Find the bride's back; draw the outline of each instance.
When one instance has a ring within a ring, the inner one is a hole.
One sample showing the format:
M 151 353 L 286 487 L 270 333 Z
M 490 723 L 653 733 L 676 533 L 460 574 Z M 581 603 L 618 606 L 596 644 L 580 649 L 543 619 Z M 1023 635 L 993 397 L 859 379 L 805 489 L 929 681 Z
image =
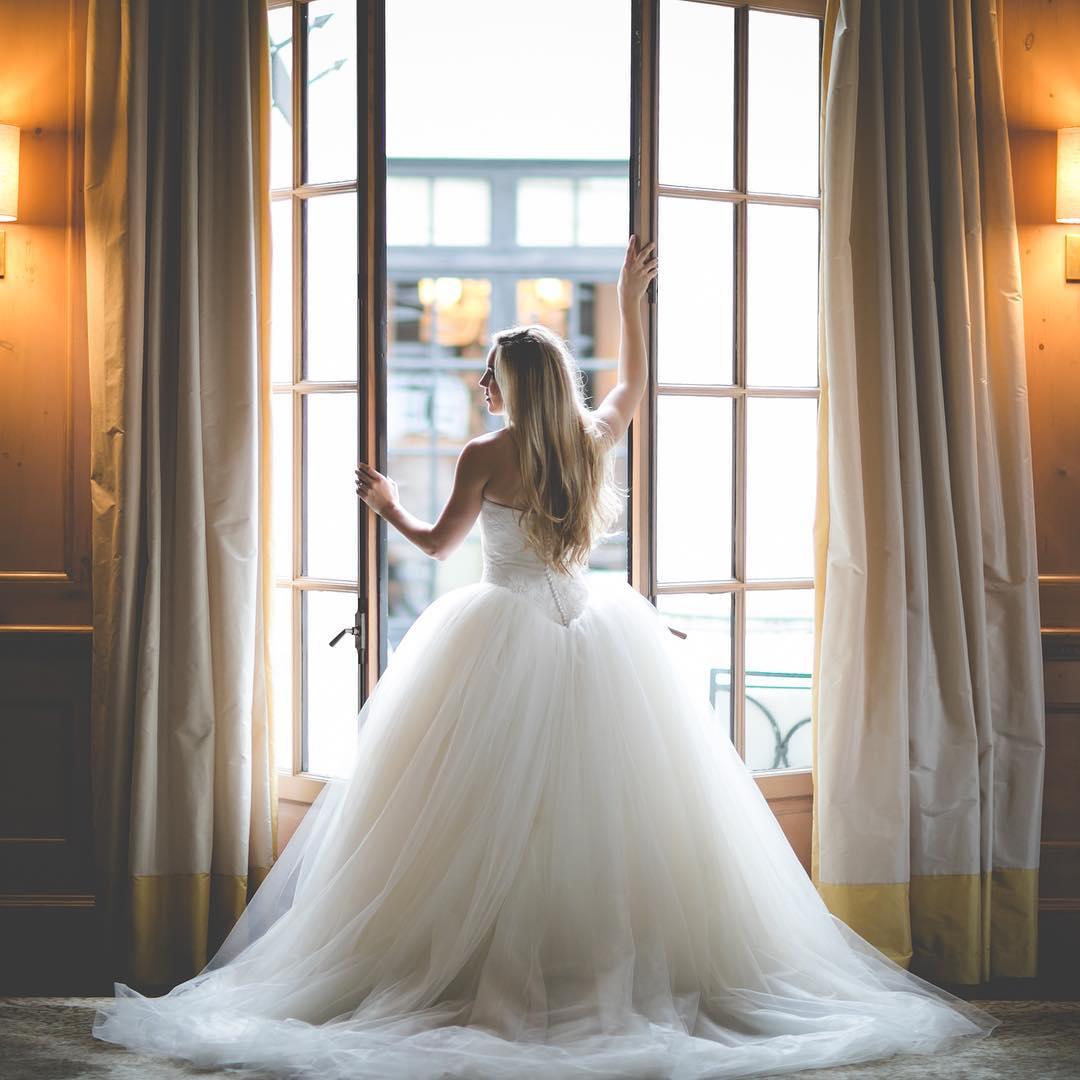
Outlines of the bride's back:
M 536 607 L 551 620 L 567 626 L 584 611 L 588 600 L 588 588 L 584 579 L 584 566 L 575 566 L 569 574 L 559 572 L 542 559 L 528 543 L 521 525 L 522 512 L 484 496 L 480 515 L 483 561 L 482 581 L 510 589 Z

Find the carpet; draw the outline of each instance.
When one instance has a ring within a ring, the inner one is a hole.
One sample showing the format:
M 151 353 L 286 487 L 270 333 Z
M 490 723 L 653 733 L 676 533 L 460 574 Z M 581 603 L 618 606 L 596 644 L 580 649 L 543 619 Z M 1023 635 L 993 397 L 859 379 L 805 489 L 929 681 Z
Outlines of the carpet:
M 945 1080 L 1003 1080 L 1010 1077 L 1031 1080 L 1074 1080 L 1080 1076 L 1080 1001 L 979 1001 L 979 1005 L 1004 1022 L 990 1037 L 948 1057 L 900 1055 L 882 1062 L 787 1074 L 805 1078 L 842 1077 L 852 1080 Z M 266 1080 L 270 1074 L 250 1070 L 206 1071 L 172 1061 L 149 1058 L 94 1039 L 90 1033 L 94 1010 L 102 998 L 0 998 L 0 1076 L 5 1080 L 173 1080 L 180 1078 Z

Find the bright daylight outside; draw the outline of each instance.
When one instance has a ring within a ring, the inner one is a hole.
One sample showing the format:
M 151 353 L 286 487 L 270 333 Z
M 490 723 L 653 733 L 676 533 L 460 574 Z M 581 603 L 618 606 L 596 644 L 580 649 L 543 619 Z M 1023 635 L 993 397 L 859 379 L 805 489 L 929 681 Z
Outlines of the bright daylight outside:
M 812 640 L 812 530 L 816 409 L 818 20 L 751 11 L 747 76 L 747 173 L 737 176 L 734 9 L 686 0 L 661 0 L 660 11 L 659 247 L 656 456 L 656 599 L 669 624 L 684 633 L 690 674 L 724 725 L 732 724 L 731 687 L 745 681 L 745 733 L 731 733 L 753 769 L 808 768 Z M 467 440 L 504 422 L 487 414 L 478 381 L 494 331 L 518 322 L 541 322 L 566 338 L 584 373 L 588 403 L 594 406 L 615 380 L 619 339 L 616 281 L 629 229 L 631 0 L 548 0 L 542 5 L 494 0 L 386 0 L 387 471 L 410 512 L 432 522 L 449 494 L 456 457 Z M 353 489 L 357 415 L 356 4 L 350 0 L 314 0 L 295 15 L 289 4 L 269 10 L 274 102 L 272 141 L 274 468 L 276 593 L 274 667 L 278 765 L 296 772 L 335 776 L 347 766 L 358 704 L 356 652 L 327 642 L 354 618 L 357 575 L 357 502 Z M 480 525 L 447 561 L 432 561 L 388 528 L 387 633 L 391 654 L 420 612 L 445 591 L 480 578 Z M 612 534 L 595 549 L 590 573 L 627 575 L 626 511 Z M 302 107 L 294 117 L 293 58 L 307 47 Z M 617 450 L 616 477 L 627 483 L 626 439 Z M 738 326 L 745 326 L 745 372 L 736 364 Z M 745 642 L 737 669 L 734 635 Z

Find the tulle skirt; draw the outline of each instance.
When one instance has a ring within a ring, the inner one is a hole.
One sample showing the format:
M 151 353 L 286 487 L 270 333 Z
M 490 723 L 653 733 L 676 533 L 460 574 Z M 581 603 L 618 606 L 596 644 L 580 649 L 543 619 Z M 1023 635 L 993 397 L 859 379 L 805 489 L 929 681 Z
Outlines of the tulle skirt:
M 321 1078 L 695 1078 L 748 1076 L 876 1059 L 900 1052 L 937 1052 L 993 1030 L 998 1020 L 893 964 L 828 912 L 707 702 L 696 697 L 679 644 L 647 601 L 623 582 L 590 577 L 588 606 L 568 627 L 551 620 L 527 597 L 485 581 L 444 594 L 414 622 L 362 710 L 349 778 L 328 783 L 217 955 L 202 973 L 160 998 L 147 998 L 121 984 L 95 1020 L 94 1035 L 107 1041 L 208 1066 L 244 1065 Z

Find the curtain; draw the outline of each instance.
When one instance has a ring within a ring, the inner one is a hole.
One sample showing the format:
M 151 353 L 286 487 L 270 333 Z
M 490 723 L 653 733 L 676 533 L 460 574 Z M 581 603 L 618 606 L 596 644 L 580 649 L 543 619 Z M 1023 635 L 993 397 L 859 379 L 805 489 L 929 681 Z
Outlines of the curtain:
M 264 2 L 155 3 L 150 0 L 89 0 L 85 217 L 91 386 L 93 609 L 92 771 L 99 903 L 105 912 L 114 972 L 140 987 L 166 987 L 199 971 L 239 914 L 274 858 L 277 798 L 271 734 L 267 621 L 269 614 L 269 383 L 262 359 L 268 347 L 269 77 Z
M 1044 751 L 1044 714 L 1032 476 L 1017 235 L 993 0 L 830 0 L 826 13 L 823 105 L 821 397 L 816 565 L 814 880 L 830 909 L 897 962 L 939 982 L 972 984 L 997 976 L 1032 976 L 1036 962 L 1037 882 Z

